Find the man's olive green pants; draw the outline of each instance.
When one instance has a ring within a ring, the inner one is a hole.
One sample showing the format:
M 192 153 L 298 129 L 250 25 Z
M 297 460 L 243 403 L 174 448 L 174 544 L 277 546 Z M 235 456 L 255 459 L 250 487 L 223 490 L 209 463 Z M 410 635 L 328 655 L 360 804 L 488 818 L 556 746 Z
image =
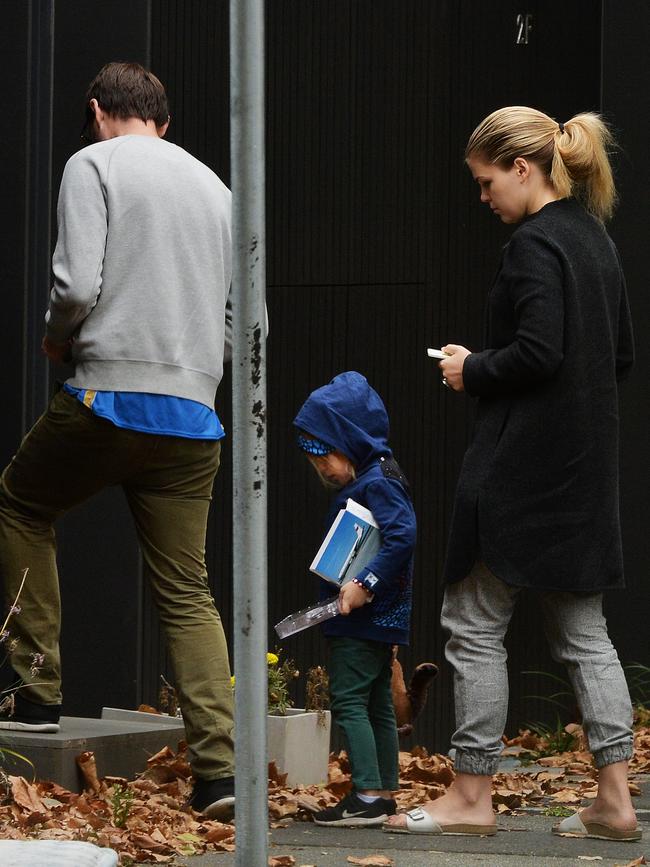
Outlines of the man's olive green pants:
M 61 612 L 53 523 L 58 517 L 109 485 L 121 485 L 134 519 L 143 556 L 144 567 L 166 636 L 185 725 L 192 769 L 196 777 L 215 779 L 233 774 L 233 708 L 228 651 L 221 622 L 208 586 L 205 559 L 206 524 L 213 483 L 219 464 L 219 442 L 149 434 L 122 429 L 96 416 L 73 397 L 61 390 L 24 440 L 0 480 L 0 572 L 8 605 L 14 600 L 25 568 L 30 569 L 19 601 L 21 612 L 10 621 L 11 637 L 20 639 L 11 657 L 11 666 L 26 685 L 21 691 L 25 698 L 43 705 L 61 705 L 61 674 L 59 648 Z M 30 685 L 33 653 L 45 656 L 36 684 Z

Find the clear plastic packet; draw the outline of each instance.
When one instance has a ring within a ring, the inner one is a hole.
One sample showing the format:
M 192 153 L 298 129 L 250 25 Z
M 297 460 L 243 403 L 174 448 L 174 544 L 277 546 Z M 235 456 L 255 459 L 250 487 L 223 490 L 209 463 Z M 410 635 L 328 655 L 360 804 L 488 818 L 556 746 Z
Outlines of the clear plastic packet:
M 338 597 L 336 596 L 328 600 L 320 602 L 300 610 L 289 615 L 274 626 L 279 638 L 283 639 L 312 626 L 336 616 L 339 614 L 338 605 Z

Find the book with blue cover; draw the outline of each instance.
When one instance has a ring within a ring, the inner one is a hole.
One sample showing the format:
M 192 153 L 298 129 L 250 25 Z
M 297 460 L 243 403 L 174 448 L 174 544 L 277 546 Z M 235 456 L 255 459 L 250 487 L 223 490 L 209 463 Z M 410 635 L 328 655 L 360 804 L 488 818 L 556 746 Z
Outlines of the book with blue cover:
M 345 509 L 340 510 L 327 534 L 310 567 L 311 571 L 340 588 L 358 575 L 373 558 L 381 547 L 381 537 L 378 526 L 371 511 L 348 498 Z

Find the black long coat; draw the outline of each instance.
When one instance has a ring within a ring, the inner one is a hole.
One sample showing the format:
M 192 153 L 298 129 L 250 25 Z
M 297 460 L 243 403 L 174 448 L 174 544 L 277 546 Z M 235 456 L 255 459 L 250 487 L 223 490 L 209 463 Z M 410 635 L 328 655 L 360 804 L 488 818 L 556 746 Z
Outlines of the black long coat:
M 618 487 L 618 382 L 633 364 L 633 337 L 624 279 L 616 249 L 602 225 L 573 199 L 551 202 L 519 225 L 504 249 L 500 268 L 488 298 L 485 350 L 467 356 L 463 372 L 466 393 L 479 399 L 473 440 L 465 456 L 458 482 L 444 576 L 449 583 L 465 578 L 476 558 L 482 558 L 492 572 L 508 584 L 550 590 L 597 591 L 624 585 Z

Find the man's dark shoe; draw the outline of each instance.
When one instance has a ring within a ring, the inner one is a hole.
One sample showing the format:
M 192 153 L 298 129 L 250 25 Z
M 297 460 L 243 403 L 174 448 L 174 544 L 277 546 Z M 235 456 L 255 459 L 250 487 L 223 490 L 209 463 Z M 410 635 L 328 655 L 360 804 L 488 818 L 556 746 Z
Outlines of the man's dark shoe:
M 354 791 L 334 806 L 313 814 L 313 820 L 318 825 L 338 827 L 354 827 L 363 826 L 368 827 L 381 826 L 389 816 L 396 814 L 396 802 L 392 799 L 378 798 L 371 803 L 366 803 L 359 798 Z
M 187 805 L 207 818 L 223 821 L 228 821 L 233 818 L 235 809 L 235 786 L 234 775 L 214 780 L 195 779 L 193 790 Z
M 57 733 L 60 728 L 59 724 L 61 705 L 45 705 L 36 703 L 26 699 L 17 692 L 14 696 L 13 708 L 8 708 L 0 712 L 0 730 L 6 730 L 41 733 Z

